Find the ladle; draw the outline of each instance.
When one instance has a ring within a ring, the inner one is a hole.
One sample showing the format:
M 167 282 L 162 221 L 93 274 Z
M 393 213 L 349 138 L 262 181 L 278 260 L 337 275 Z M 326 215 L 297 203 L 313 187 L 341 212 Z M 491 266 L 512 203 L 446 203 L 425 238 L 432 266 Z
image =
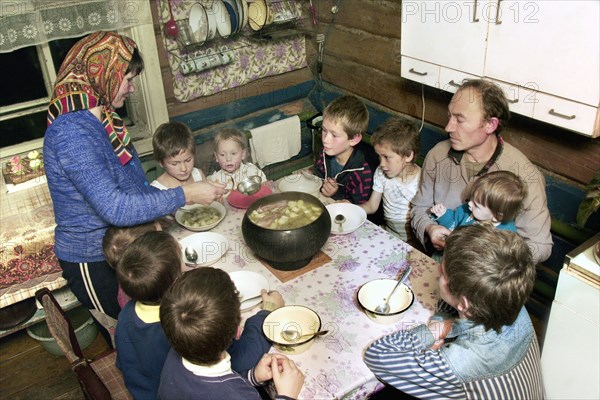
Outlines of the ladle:
M 339 232 L 342 232 L 343 230 L 343 224 L 346 220 L 346 218 L 341 214 L 337 214 L 334 219 L 335 223 L 337 223 L 339 226 Z
M 320 336 L 324 335 L 328 333 L 328 330 L 317 331 L 317 332 L 300 335 L 298 331 L 294 330 L 285 330 L 281 332 L 281 335 L 283 339 L 289 342 L 294 342 L 305 337 L 313 337 Z
M 168 8 L 169 6 L 169 11 L 170 19 L 166 22 L 164 26 L 165 32 L 166 35 L 174 39 L 178 38 L 178 29 L 172 13 L 171 5 L 170 0 L 167 0 Z
M 253 175 L 239 182 L 237 186 L 237 190 L 241 193 L 248 196 L 252 195 L 256 193 L 261 189 L 262 179 L 259 175 Z
M 405 268 L 400 278 L 387 298 L 384 298 L 384 302 L 376 307 L 374 311 L 380 314 L 388 314 L 390 310 L 389 301 L 395 292 L 398 287 L 403 283 L 410 273 L 412 269 L 410 265 L 406 268 Z
M 198 255 L 195 249 L 189 246 L 187 247 L 186 247 L 184 251 L 186 259 L 190 262 L 197 264 Z

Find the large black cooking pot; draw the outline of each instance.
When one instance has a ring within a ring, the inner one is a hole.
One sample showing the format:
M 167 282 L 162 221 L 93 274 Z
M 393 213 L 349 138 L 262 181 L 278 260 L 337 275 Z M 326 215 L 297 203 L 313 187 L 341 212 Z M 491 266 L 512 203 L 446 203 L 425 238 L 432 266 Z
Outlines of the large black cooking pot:
M 303 192 L 285 192 L 269 195 L 254 202 L 248 209 L 242 221 L 242 231 L 245 242 L 255 255 L 267 261 L 273 268 L 284 271 L 290 271 L 299 269 L 307 265 L 315 254 L 320 250 L 326 241 L 331 231 L 331 220 L 328 211 L 316 197 Z M 299 228 L 287 230 L 277 230 L 260 227 L 252 222 L 248 216 L 257 208 L 283 200 L 303 200 L 322 209 L 322 213 L 316 220 L 309 224 Z

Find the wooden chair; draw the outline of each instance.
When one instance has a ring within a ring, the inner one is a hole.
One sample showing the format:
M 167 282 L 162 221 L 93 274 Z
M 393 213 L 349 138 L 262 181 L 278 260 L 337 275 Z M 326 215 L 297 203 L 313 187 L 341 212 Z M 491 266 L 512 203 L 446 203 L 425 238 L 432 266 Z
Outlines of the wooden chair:
M 52 294 L 46 287 L 36 292 L 35 296 L 45 310 L 47 324 L 50 332 L 70 363 L 72 369 L 75 373 L 86 398 L 92 400 L 117 399 L 133 399 L 124 384 L 122 374 L 115 364 L 116 360 L 116 352 L 112 351 L 105 355 L 94 360 L 89 360 L 85 358 L 76 339 L 76 335 L 71 322 Z

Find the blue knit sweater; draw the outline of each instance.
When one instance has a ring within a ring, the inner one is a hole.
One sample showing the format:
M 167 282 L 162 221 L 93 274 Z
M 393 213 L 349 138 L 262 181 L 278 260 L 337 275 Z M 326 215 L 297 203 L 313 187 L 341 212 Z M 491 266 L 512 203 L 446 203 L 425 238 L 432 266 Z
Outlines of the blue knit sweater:
M 133 159 L 123 167 L 113 150 L 103 125 L 88 109 L 64 114 L 58 117 L 46 131 L 43 150 L 45 167 L 57 225 L 55 232 L 55 253 L 59 259 L 70 262 L 98 262 L 104 259 L 102 251 L 102 240 L 108 225 L 121 226 L 130 226 L 155 220 L 174 211 L 185 204 L 184 191 L 180 188 L 161 191 L 149 185 L 137 154 L 133 150 Z

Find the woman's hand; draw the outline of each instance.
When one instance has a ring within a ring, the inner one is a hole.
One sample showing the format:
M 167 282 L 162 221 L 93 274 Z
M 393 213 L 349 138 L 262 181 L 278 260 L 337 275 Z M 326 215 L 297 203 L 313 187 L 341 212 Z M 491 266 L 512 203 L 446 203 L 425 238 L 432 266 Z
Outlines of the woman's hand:
M 213 201 L 218 200 L 226 193 L 225 184 L 208 181 L 202 181 L 200 182 L 196 182 L 182 187 L 184 191 L 186 202 L 186 204 L 195 204 L 210 205 Z

